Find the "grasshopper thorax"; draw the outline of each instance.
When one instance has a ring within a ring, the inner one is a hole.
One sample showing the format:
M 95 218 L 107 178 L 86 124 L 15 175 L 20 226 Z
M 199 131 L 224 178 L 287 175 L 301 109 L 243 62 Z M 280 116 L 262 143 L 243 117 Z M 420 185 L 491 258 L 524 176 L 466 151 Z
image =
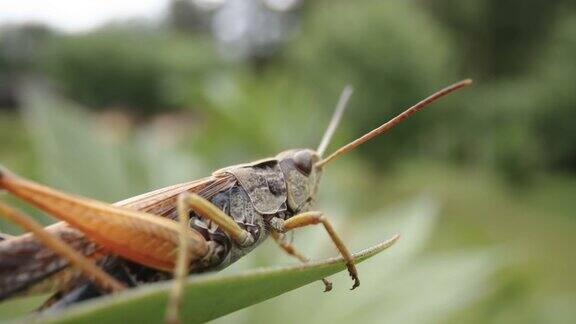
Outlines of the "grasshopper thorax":
M 284 175 L 286 183 L 288 208 L 294 213 L 299 213 L 308 210 L 315 196 L 321 174 L 321 169 L 315 166 L 318 161 L 320 161 L 320 157 L 318 153 L 310 149 L 293 149 L 279 153 L 276 158 Z

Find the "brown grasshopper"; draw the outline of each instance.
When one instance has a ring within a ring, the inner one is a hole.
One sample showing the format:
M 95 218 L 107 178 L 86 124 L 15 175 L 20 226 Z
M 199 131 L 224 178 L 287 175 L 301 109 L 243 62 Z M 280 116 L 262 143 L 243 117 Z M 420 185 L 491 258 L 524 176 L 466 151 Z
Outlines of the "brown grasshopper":
M 173 278 L 175 271 L 176 281 L 168 311 L 168 320 L 176 321 L 182 285 L 187 274 L 218 270 L 228 266 L 252 250 L 271 235 L 286 252 L 304 262 L 309 260 L 281 238 L 284 233 L 304 226 L 322 224 L 341 255 L 354 282 L 352 290 L 360 285 L 357 271 L 350 253 L 326 216 L 320 211 L 311 211 L 324 165 L 388 130 L 437 99 L 470 84 L 472 80 L 464 80 L 439 91 L 413 106 L 391 120 L 324 158 L 322 156 L 338 124 L 352 90 L 346 88 L 318 149 L 295 149 L 282 152 L 274 157 L 220 169 L 204 179 L 174 185 L 111 204 L 72 195 L 19 177 L 5 169 L 0 169 L 0 188 L 1 188 L 63 221 L 45 228 L 5 203 L 0 201 L 0 213 L 31 232 L 17 237 L 0 236 L 0 300 L 19 293 L 56 287 L 57 293 L 44 304 L 43 309 L 59 309 L 73 303 L 141 284 Z M 331 290 L 331 283 L 324 278 L 325 291 Z

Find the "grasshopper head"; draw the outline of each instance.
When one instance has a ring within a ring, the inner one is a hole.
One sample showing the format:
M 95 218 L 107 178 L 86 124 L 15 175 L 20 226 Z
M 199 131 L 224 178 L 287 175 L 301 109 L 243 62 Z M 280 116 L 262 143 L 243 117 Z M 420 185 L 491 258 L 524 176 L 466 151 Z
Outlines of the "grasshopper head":
M 310 149 L 295 149 L 282 152 L 276 156 L 285 178 L 287 187 L 287 202 L 290 209 L 295 212 L 302 212 L 308 210 L 316 193 L 321 173 L 321 169 L 316 167 L 316 163 L 320 160 L 320 156 L 317 152 Z
M 279 162 L 287 184 L 287 198 L 289 208 L 295 212 L 302 212 L 308 210 L 316 193 L 322 170 L 328 163 L 354 149 L 360 145 L 378 136 L 394 127 L 407 118 L 441 97 L 471 84 L 472 80 L 466 79 L 440 90 L 419 102 L 385 123 L 353 141 L 341 147 L 327 157 L 323 156 L 342 116 L 347 103 L 352 93 L 352 88 L 348 86 L 344 89 L 329 125 L 316 152 L 310 149 L 298 149 L 285 151 L 276 156 Z

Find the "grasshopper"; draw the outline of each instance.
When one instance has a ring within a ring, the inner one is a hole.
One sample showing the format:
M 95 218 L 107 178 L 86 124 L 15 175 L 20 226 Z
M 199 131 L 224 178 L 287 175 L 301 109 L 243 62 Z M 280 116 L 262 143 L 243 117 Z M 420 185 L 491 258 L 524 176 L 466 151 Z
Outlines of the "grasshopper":
M 309 225 L 322 225 L 344 260 L 355 289 L 361 283 L 351 254 L 325 214 L 312 209 L 322 172 L 328 163 L 390 129 L 437 99 L 470 84 L 472 80 L 463 80 L 434 93 L 389 121 L 339 149 L 327 157 L 323 155 L 338 124 L 351 93 L 350 87 L 345 89 L 318 149 L 295 149 L 284 151 L 273 157 L 228 167 L 215 171 L 208 177 L 163 188 L 112 204 L 68 194 L 20 177 L 3 168 L 0 169 L 0 188 L 14 195 L 62 221 L 44 228 L 29 217 L 0 200 L 0 214 L 31 232 L 20 236 L 0 235 L 0 300 L 26 291 L 57 290 L 41 309 L 57 310 L 77 302 L 146 283 L 176 278 L 167 313 L 167 320 L 175 323 L 178 319 L 178 307 L 187 274 L 221 270 L 248 253 L 270 236 L 289 254 L 304 262 L 309 260 L 283 238 L 284 233 Z M 322 279 L 326 292 L 333 287 L 327 279 Z

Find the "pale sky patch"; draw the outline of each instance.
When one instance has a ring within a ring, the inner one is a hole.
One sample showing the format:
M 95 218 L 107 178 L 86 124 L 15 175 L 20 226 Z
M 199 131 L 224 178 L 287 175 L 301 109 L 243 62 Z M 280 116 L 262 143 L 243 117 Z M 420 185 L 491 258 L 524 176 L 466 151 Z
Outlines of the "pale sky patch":
M 19 24 L 37 22 L 43 23 L 66 32 L 81 32 L 89 30 L 111 21 L 135 18 L 157 18 L 166 12 L 170 0 L 0 0 L 0 25 L 9 24 Z

